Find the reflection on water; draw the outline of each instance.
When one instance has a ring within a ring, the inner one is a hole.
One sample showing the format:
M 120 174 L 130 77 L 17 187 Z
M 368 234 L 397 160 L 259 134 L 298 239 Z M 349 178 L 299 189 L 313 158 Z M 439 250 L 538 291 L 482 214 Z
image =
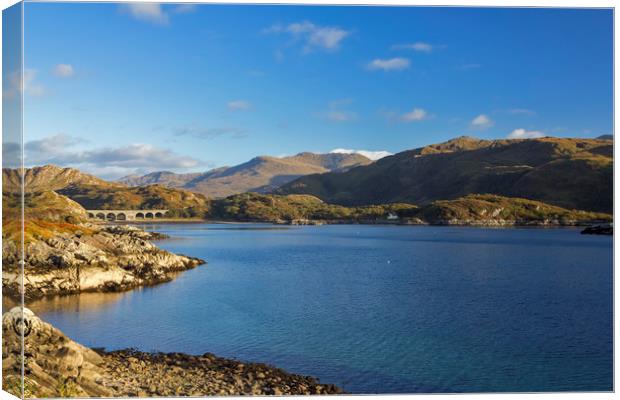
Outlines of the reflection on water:
M 189 224 L 185 225 L 179 224 L 179 227 L 185 231 L 218 231 L 222 230 L 229 231 L 270 231 L 299 229 L 299 227 L 268 224 L 244 224 L 222 223 L 215 224 L 211 224 L 207 225 L 203 224 Z M 170 224 L 165 225 L 161 224 L 146 224 L 139 226 L 146 231 L 157 231 L 169 228 Z
M 351 226 L 322 226 L 258 231 L 220 225 L 156 224 L 157 230 L 179 240 L 159 241 L 158 245 L 168 250 L 203 258 L 210 263 L 183 273 L 172 282 L 124 293 L 69 296 L 29 304 L 40 316 L 83 345 L 113 349 L 132 347 L 147 351 L 178 351 L 195 354 L 207 352 L 248 361 L 266 362 L 290 371 L 319 377 L 323 382 L 335 383 L 354 393 L 529 391 L 596 391 L 613 389 L 613 237 L 585 237 L 576 230 L 505 229 L 501 230 L 443 227 Z
M 3 314 L 8 311 L 14 307 L 19 305 L 19 302 L 11 298 L 4 296 L 2 298 L 2 312 Z
M 136 295 L 133 290 L 128 292 L 112 293 L 87 293 L 72 295 L 58 296 L 47 299 L 41 299 L 26 303 L 26 307 L 30 308 L 36 314 L 52 313 L 61 311 L 78 313 L 82 311 L 98 311 L 110 306 L 126 297 L 130 297 Z

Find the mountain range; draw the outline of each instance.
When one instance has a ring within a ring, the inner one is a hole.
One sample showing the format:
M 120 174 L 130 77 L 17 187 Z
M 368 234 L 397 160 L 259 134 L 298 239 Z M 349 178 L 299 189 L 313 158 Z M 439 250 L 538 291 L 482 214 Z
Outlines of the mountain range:
M 234 194 L 249 192 L 266 193 L 270 192 L 282 185 L 302 176 L 310 174 L 331 172 L 338 173 L 347 171 L 351 168 L 372 163 L 371 159 L 359 154 L 352 154 L 334 153 L 320 154 L 305 152 L 293 156 L 283 157 L 260 156 L 249 161 L 232 167 L 222 167 L 202 173 L 177 174 L 172 172 L 164 171 L 155 172 L 141 176 L 132 175 L 119 179 L 118 182 L 129 186 L 142 186 L 152 184 L 160 184 L 168 187 L 184 189 L 203 194 L 212 198 L 224 197 Z
M 181 217 L 205 215 L 214 204 L 211 198 L 225 196 L 230 193 L 258 192 L 285 195 L 311 195 L 329 204 L 349 206 L 402 203 L 424 206 L 439 200 L 453 200 L 472 194 L 488 194 L 539 201 L 567 209 L 613 213 L 613 140 L 605 138 L 589 139 L 544 138 L 517 140 L 484 140 L 468 137 L 460 137 L 449 141 L 402 152 L 373 162 L 364 156 L 353 154 L 323 154 L 303 153 L 290 157 L 257 157 L 241 165 L 192 174 L 155 173 L 140 177 L 127 178 L 120 182 L 109 182 L 72 168 L 63 168 L 50 165 L 25 169 L 24 179 L 26 192 L 56 191 L 88 209 L 122 209 L 165 208 L 174 210 L 173 215 Z M 18 169 L 3 169 L 3 193 L 19 193 L 20 173 Z
M 450 200 L 474 193 L 491 194 L 536 200 L 566 208 L 612 213 L 613 207 L 613 140 L 603 139 L 551 138 L 512 140 L 482 140 L 470 137 L 460 137 L 447 142 L 406 151 L 383 158 L 371 164 L 354 168 L 342 173 L 329 173 L 306 175 L 284 185 L 274 191 L 279 194 L 306 194 L 313 195 L 329 203 L 351 205 L 379 204 L 401 202 L 416 204 L 427 204 L 436 200 Z

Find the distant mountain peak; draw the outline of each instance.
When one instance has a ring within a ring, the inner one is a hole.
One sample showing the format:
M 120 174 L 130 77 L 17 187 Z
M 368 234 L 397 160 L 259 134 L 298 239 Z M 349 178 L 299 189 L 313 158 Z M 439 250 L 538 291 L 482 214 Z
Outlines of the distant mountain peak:
M 372 163 L 370 159 L 360 154 L 325 154 L 309 152 L 302 152 L 292 156 L 276 157 L 265 155 L 257 156 L 246 162 L 232 167 L 222 167 L 202 173 L 182 174 L 177 174 L 165 171 L 154 172 L 143 176 L 129 176 L 118 180 L 130 186 L 140 186 L 152 184 L 161 184 L 168 187 L 181 188 L 204 194 L 211 197 L 224 197 L 229 195 L 251 191 L 265 193 L 301 176 L 317 173 L 336 172 L 342 172 L 354 167 Z

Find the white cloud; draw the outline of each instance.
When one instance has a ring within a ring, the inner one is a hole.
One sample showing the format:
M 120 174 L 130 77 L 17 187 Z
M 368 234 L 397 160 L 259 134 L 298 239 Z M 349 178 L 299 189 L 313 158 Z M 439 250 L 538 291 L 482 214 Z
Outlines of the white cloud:
M 331 121 L 338 122 L 345 122 L 353 120 L 357 118 L 357 114 L 353 112 L 347 111 L 335 110 L 331 110 L 325 113 L 325 117 Z
M 193 12 L 197 10 L 197 4 L 192 4 L 188 3 L 186 4 L 181 4 L 176 6 L 173 10 L 174 13 L 182 14 L 189 13 Z
M 331 50 L 337 49 L 340 43 L 345 37 L 349 35 L 349 32 L 339 28 L 329 27 L 323 27 L 315 30 L 310 34 L 308 41 L 310 46 L 315 46 Z
M 72 65 L 70 64 L 58 64 L 54 67 L 53 71 L 54 75 L 59 76 L 57 77 L 65 78 L 70 77 L 74 75 L 74 69 Z
M 420 121 L 425 119 L 428 118 L 428 114 L 426 110 L 419 108 L 414 108 L 413 110 L 409 112 L 402 115 L 401 118 L 404 122 Z
M 6 82 L 3 86 L 3 98 L 12 98 L 16 95 L 21 92 L 27 95 L 35 97 L 46 95 L 46 90 L 44 86 L 35 81 L 38 72 L 36 69 L 24 68 L 23 74 L 18 71 L 13 71 L 6 76 Z
M 160 25 L 167 25 L 169 21 L 169 16 L 163 9 L 161 4 L 157 3 L 135 2 L 134 2 L 121 5 L 123 10 L 136 19 Z
M 393 155 L 394 154 L 387 151 L 378 151 L 358 150 L 339 148 L 330 151 L 330 153 L 343 154 L 359 154 L 364 156 L 374 161 L 388 156 Z
M 391 71 L 402 70 L 406 69 L 410 66 L 410 62 L 408 58 L 395 57 L 397 58 L 385 59 L 375 59 L 370 62 L 366 67 L 370 70 L 376 70 Z
M 170 14 L 186 14 L 191 13 L 197 10 L 197 4 L 181 4 L 175 5 L 167 4 L 165 9 L 161 3 L 135 2 L 122 4 L 120 6 L 121 13 L 122 12 L 129 15 L 138 20 L 158 25 L 168 25 L 170 18 Z
M 474 128 L 480 129 L 482 130 L 487 129 L 493 126 L 495 122 L 491 120 L 488 116 L 484 114 L 480 114 L 471 121 L 471 126 Z
M 303 21 L 286 25 L 276 24 L 261 31 L 266 34 L 274 34 L 287 33 L 297 40 L 301 40 L 305 43 L 303 48 L 304 52 L 310 52 L 315 49 L 322 49 L 328 51 L 334 51 L 339 49 L 342 41 L 352 33 L 337 26 L 320 26 L 308 21 Z
M 508 134 L 507 138 L 512 139 L 521 139 L 540 138 L 545 136 L 544 132 L 538 131 L 528 131 L 525 129 L 521 128 L 513 130 L 510 134 Z
M 416 43 L 405 44 L 401 44 L 392 46 L 392 49 L 399 50 L 414 50 L 414 51 L 430 53 L 434 48 L 434 46 L 428 43 L 422 42 L 414 42 Z
M 29 152 L 45 154 L 46 153 L 52 155 L 63 153 L 68 148 L 84 142 L 86 141 L 80 138 L 71 136 L 64 134 L 57 134 L 38 140 L 33 140 L 26 142 L 24 148 L 25 152 Z
M 229 101 L 227 104 L 228 109 L 232 111 L 238 111 L 249 110 L 252 108 L 252 104 L 250 102 L 243 100 L 235 100 L 233 101 Z
M 197 159 L 177 154 L 170 150 L 157 147 L 150 144 L 138 143 L 116 147 L 104 147 L 89 149 L 81 149 L 77 146 L 87 143 L 83 139 L 63 134 L 58 134 L 41 139 L 26 142 L 24 148 L 26 160 L 29 166 L 49 164 L 74 167 L 86 171 L 102 175 L 104 174 L 118 177 L 129 174 L 150 172 L 163 169 L 183 170 L 206 164 Z

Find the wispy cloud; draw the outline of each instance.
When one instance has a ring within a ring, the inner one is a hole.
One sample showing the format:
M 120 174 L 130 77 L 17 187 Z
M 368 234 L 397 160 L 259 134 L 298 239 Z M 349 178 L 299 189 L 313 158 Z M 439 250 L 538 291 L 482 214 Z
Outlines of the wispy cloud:
M 346 122 L 351 121 L 357 119 L 357 113 L 346 109 L 354 100 L 346 97 L 345 99 L 339 99 L 331 101 L 328 105 L 328 111 L 318 114 L 322 117 L 334 122 Z
M 231 111 L 243 111 L 252 109 L 253 105 L 249 102 L 244 100 L 236 100 L 232 101 L 227 102 L 227 108 Z
M 429 116 L 426 110 L 425 110 L 421 108 L 415 108 L 409 112 L 405 113 L 401 116 L 401 120 L 405 122 L 411 122 L 420 121 L 428 118 Z
M 80 138 L 63 134 L 58 134 L 41 139 L 26 142 L 24 148 L 26 160 L 29 166 L 48 164 L 55 164 L 61 166 L 69 166 L 81 169 L 85 171 L 113 178 L 135 173 L 143 173 L 161 169 L 184 170 L 206 164 L 202 161 L 175 153 L 171 150 L 159 148 L 150 144 L 138 143 L 115 147 L 102 147 L 91 149 L 78 149 L 77 145 L 82 145 L 87 142 Z
M 220 137 L 226 136 L 234 138 L 240 138 L 245 137 L 245 131 L 241 129 L 228 127 L 220 128 L 213 128 L 191 127 L 182 127 L 184 128 L 179 128 L 174 131 L 174 136 L 187 136 L 199 139 L 203 139 L 207 140 L 214 139 Z
M 354 120 L 357 118 L 357 114 L 353 112 L 348 111 L 334 110 L 330 110 L 325 113 L 325 116 L 328 120 L 336 122 L 345 122 Z
M 120 4 L 120 11 L 138 20 L 162 26 L 168 25 L 170 21 L 170 14 L 185 14 L 193 12 L 197 10 L 197 4 L 166 5 L 166 9 L 161 3 L 133 2 L 132 3 Z
M 485 130 L 493 126 L 495 122 L 491 120 L 488 116 L 484 114 L 480 114 L 471 121 L 471 127 L 475 129 Z
M 360 150 L 337 148 L 338 149 L 331 150 L 330 153 L 343 154 L 359 154 L 364 156 L 374 161 L 388 156 L 393 155 L 394 154 L 387 151 L 378 151 Z
M 508 110 L 509 113 L 515 115 L 526 115 L 531 116 L 536 114 L 536 112 L 532 110 L 523 108 L 515 108 Z
M 3 98 L 12 98 L 21 92 L 30 96 L 36 97 L 45 95 L 47 92 L 44 86 L 36 81 L 36 77 L 38 73 L 37 69 L 25 68 L 23 74 L 18 71 L 14 71 L 5 76 L 6 82 L 3 86 Z
M 72 77 L 74 74 L 74 69 L 72 65 L 70 64 L 57 64 L 53 69 L 53 71 L 54 75 L 58 77 L 65 78 Z
M 69 148 L 82 143 L 87 142 L 83 139 L 64 134 L 57 134 L 41 139 L 28 141 L 24 147 L 25 152 L 31 152 L 40 154 L 44 154 L 46 153 L 52 155 L 61 154 Z
M 158 3 L 133 2 L 120 5 L 122 11 L 129 14 L 129 15 L 138 20 L 160 25 L 167 25 L 169 22 L 169 16 L 163 9 L 162 5 Z
M 173 8 L 173 12 L 179 14 L 191 13 L 197 10 L 198 6 L 197 4 L 193 4 L 188 3 L 184 4 L 180 4 Z
M 370 70 L 396 71 L 403 70 L 409 68 L 410 64 L 410 60 L 406 58 L 396 57 L 397 58 L 385 59 L 375 59 L 368 63 L 367 68 Z
M 416 43 L 401 44 L 393 45 L 391 48 L 394 50 L 413 50 L 413 51 L 429 53 L 433 51 L 435 47 L 434 45 L 428 43 L 422 42 L 414 42 Z
M 309 21 L 303 21 L 301 22 L 291 23 L 287 25 L 276 24 L 261 31 L 265 34 L 289 34 L 293 39 L 303 41 L 303 52 L 310 52 L 315 49 L 320 49 L 328 51 L 335 51 L 339 49 L 343 40 L 352 33 L 351 32 L 336 26 L 323 26 L 317 25 Z
M 508 133 L 507 138 L 512 139 L 523 139 L 538 138 L 546 136 L 543 132 L 534 130 L 531 131 L 521 128 L 513 130 L 509 135 Z

